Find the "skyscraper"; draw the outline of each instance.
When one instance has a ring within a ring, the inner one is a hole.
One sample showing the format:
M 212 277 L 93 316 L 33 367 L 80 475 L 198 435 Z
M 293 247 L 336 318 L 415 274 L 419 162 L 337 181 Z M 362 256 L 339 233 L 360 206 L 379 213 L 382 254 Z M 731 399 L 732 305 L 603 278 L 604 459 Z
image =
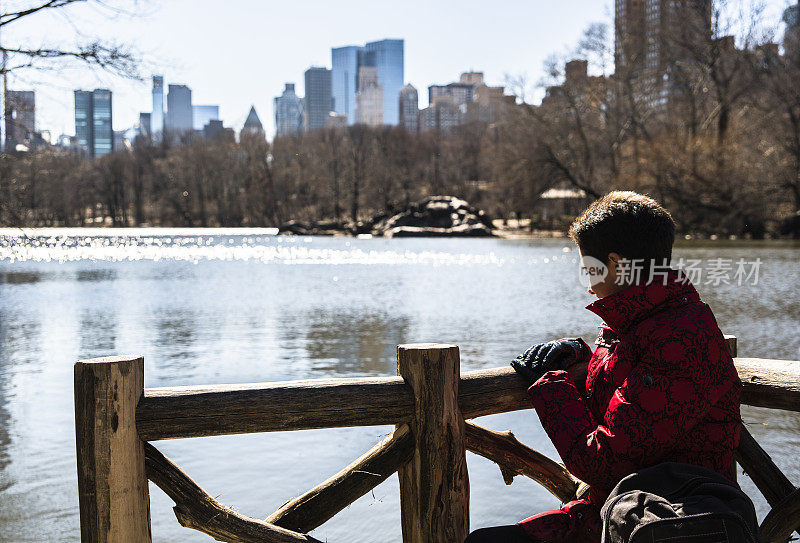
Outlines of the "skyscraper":
M 93 157 L 94 149 L 93 126 L 93 97 L 91 91 L 74 90 L 75 129 L 78 148 L 82 149 L 89 157 Z
M 150 131 L 152 114 L 147 112 L 141 112 L 139 115 L 139 120 L 137 128 L 137 136 L 144 138 L 148 138 L 152 136 Z
M 616 0 L 615 9 L 615 67 L 618 74 L 629 69 L 631 74 L 637 75 L 644 70 L 655 71 L 663 73 L 675 58 L 688 56 L 690 49 L 703 46 L 711 36 L 712 0 Z
M 212 120 L 219 120 L 219 105 L 192 105 L 193 115 L 193 130 L 201 130 Z
M 615 58 L 616 80 L 620 82 L 633 81 L 639 88 L 638 92 L 653 104 L 665 105 L 669 100 L 679 96 L 681 85 L 676 83 L 673 68 L 677 61 L 694 61 L 710 43 L 712 34 L 712 0 L 615 0 Z
M 274 108 L 276 132 L 276 136 L 296 135 L 301 132 L 303 125 L 303 100 L 295 94 L 295 83 L 286 83 L 282 95 L 274 99 Z
M 185 85 L 177 85 L 171 84 L 168 87 L 167 104 L 167 110 L 165 128 L 168 132 L 174 135 L 189 132 L 193 129 L 193 115 L 191 89 Z
M 414 133 L 418 132 L 419 124 L 419 116 L 418 93 L 417 89 L 412 84 L 407 84 L 399 91 L 399 125 L 404 128 L 410 133 Z
M 784 11 L 783 20 L 786 26 L 783 42 L 784 51 L 786 55 L 795 58 L 800 57 L 800 0 L 798 0 L 798 3 L 789 7 Z
M 404 39 L 385 39 L 380 41 L 367 43 L 364 51 L 375 56 L 370 59 L 374 64 L 368 64 L 376 67 L 378 82 L 383 88 L 383 102 L 384 106 L 383 123 L 390 125 L 398 125 L 398 111 L 395 105 L 405 80 L 404 73 Z
M 222 139 L 226 129 L 224 127 L 222 121 L 218 120 L 211 120 L 204 126 L 203 131 L 203 138 L 210 140 L 215 140 Z M 232 138 L 235 139 L 235 134 Z
M 429 95 L 429 105 L 434 105 L 443 101 L 453 105 L 458 106 L 472 102 L 473 98 L 474 85 L 466 83 L 452 83 L 445 85 L 432 85 L 428 87 Z
M 357 46 L 348 46 L 332 49 L 332 94 L 335 114 L 345 115 L 349 124 L 355 124 L 355 94 L 357 90 L 358 68 L 358 53 L 361 48 Z
M 331 70 L 321 67 L 312 67 L 305 71 L 305 82 L 304 127 L 306 131 L 314 130 L 326 127 L 330 112 L 333 110 L 332 103 L 331 80 Z
M 645 61 L 645 69 L 662 76 L 676 60 L 691 58 L 707 44 L 711 36 L 712 0 L 646 0 L 645 7 L 646 48 Z
M 377 71 L 377 67 L 371 66 L 361 66 L 359 69 L 358 85 L 359 89 L 356 95 L 356 123 L 372 126 L 381 126 L 384 122 L 384 91 L 378 80 Z
M 153 76 L 152 81 L 153 85 L 152 90 L 152 110 L 149 129 L 154 138 L 158 138 L 163 131 L 164 125 L 164 101 L 163 76 Z
M 501 119 L 514 103 L 514 97 L 506 96 L 504 87 L 489 87 L 484 82 L 483 72 L 462 72 L 458 81 L 443 85 L 432 85 L 428 87 L 429 103 L 419 116 L 419 131 L 438 130 L 444 133 L 453 131 L 460 124 L 473 122 L 491 124 Z
M 114 137 L 112 127 L 112 94 L 110 90 L 104 89 L 96 89 L 92 91 L 86 91 L 78 90 L 74 91 L 75 105 L 75 124 L 77 143 L 78 147 L 84 150 L 89 158 L 94 158 L 103 156 L 113 151 L 113 145 Z
M 512 111 L 516 103 L 515 95 L 505 95 L 505 88 L 502 86 L 489 86 L 485 84 L 482 81 L 475 86 L 473 93 L 473 102 L 466 104 L 466 112 L 463 117 L 462 121 L 467 123 L 476 122 L 491 124 L 496 122 L 501 119 L 508 113 Z
M 94 149 L 92 157 L 100 157 L 112 152 L 114 148 L 114 135 L 112 127 L 112 91 L 105 89 L 94 89 L 93 94 L 93 145 Z
M 6 92 L 6 106 L 5 125 L 6 149 L 13 152 L 17 145 L 23 145 L 30 146 L 34 140 L 35 122 L 35 95 L 34 91 L 18 91 L 10 90 Z
M 240 139 L 248 137 L 258 137 L 264 139 L 265 133 L 261 122 L 253 105 L 250 110 L 240 133 Z
M 347 115 L 349 124 L 355 123 L 355 95 L 360 90 L 358 86 L 359 68 L 364 67 L 376 67 L 378 84 L 383 88 L 383 124 L 398 125 L 399 112 L 396 106 L 400 90 L 404 81 L 404 41 L 400 39 L 386 39 L 381 41 L 371 42 L 362 47 L 349 46 L 332 49 L 332 91 L 334 99 L 334 112 Z
M 435 104 L 421 110 L 419 116 L 419 131 L 437 130 L 443 133 L 449 133 L 461 123 L 463 115 L 458 107 L 446 101 L 440 101 Z
M 646 54 L 645 2 L 646 0 L 616 0 L 615 9 L 615 70 L 619 77 L 626 75 L 639 75 L 644 67 L 644 61 Z

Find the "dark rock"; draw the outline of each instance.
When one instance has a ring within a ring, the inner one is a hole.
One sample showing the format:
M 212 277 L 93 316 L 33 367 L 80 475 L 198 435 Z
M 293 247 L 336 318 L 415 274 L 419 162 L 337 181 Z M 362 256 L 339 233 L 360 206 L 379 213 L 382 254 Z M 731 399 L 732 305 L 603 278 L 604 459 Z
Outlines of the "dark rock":
M 343 231 L 347 228 L 344 223 L 340 221 L 320 221 L 312 223 L 312 230 L 329 231 Z
M 472 208 L 466 201 L 452 196 L 434 196 L 412 204 L 406 209 L 392 216 L 375 221 L 372 231 L 373 235 L 392 237 L 420 237 L 424 236 L 441 237 L 481 237 L 492 236 L 493 225 L 491 221 L 483 211 Z
M 429 227 L 399 226 L 386 230 L 383 235 L 386 237 L 492 237 L 494 234 L 484 224 L 471 225 L 464 224 L 451 228 Z
M 790 236 L 794 239 L 800 239 L 800 211 L 782 220 L 780 227 L 780 234 L 783 236 Z
M 312 229 L 307 225 L 303 223 L 296 221 L 292 220 L 279 226 L 279 234 L 310 235 Z

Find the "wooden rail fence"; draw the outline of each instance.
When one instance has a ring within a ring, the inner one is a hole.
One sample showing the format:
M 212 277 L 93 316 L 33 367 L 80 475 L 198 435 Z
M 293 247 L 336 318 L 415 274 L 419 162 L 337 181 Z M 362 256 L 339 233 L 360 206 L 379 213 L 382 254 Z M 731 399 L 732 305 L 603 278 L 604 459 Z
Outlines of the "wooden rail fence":
M 469 530 L 469 484 L 465 451 L 470 451 L 496 462 L 507 485 L 519 474 L 534 479 L 564 503 L 581 495 L 589 488 L 570 474 L 564 466 L 518 442 L 512 433 L 491 431 L 468 420 L 480 416 L 531 408 L 522 382 L 509 366 L 460 374 L 459 350 L 453 345 L 421 344 L 398 346 L 398 377 L 314 380 L 254 384 L 144 388 L 142 357 L 120 356 L 80 361 L 75 364 L 75 410 L 81 538 L 83 542 L 151 542 L 148 478 L 174 500 L 177 522 L 223 541 L 252 543 L 315 542 L 309 533 L 397 471 L 400 483 L 403 543 L 450 543 L 463 541 Z M 393 432 L 347 467 L 299 497 L 294 498 L 264 520 L 247 517 L 219 503 L 150 443 L 157 440 L 230 434 L 387 424 L 396 425 Z M 785 542 L 800 525 L 800 493 L 743 426 L 736 459 L 772 507 L 760 528 L 765 542 Z M 736 337 L 727 337 L 743 385 L 742 404 L 800 412 L 800 362 L 736 357 Z

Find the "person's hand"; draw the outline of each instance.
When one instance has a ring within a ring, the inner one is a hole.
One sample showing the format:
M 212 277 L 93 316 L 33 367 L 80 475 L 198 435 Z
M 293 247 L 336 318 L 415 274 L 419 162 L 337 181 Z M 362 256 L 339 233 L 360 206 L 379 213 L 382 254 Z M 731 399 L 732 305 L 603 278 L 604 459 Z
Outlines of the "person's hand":
M 585 355 L 589 353 L 588 346 L 579 338 L 574 339 L 563 339 L 534 345 L 513 360 L 510 365 L 524 378 L 531 384 L 535 383 L 540 378 L 548 371 L 565 369 L 578 362 L 588 359 Z

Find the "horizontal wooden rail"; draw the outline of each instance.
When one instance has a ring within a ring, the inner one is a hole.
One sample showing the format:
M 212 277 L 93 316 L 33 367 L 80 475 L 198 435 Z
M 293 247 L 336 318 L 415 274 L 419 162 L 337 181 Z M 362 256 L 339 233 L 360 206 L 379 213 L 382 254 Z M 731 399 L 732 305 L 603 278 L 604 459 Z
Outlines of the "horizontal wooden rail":
M 400 377 L 378 377 L 203 386 L 190 386 L 146 389 L 137 409 L 137 428 L 142 439 L 150 440 L 259 432 L 370 425 L 389 425 L 408 417 L 412 408 L 411 392 Z
M 409 421 L 412 408 L 411 391 L 400 377 L 373 377 L 264 383 L 154 388 L 146 389 L 136 411 L 137 429 L 142 440 L 151 440 L 260 432 L 374 425 L 390 425 Z M 736 358 L 735 363 L 743 383 L 742 404 L 795 411 L 800 411 L 800 362 L 793 361 L 747 358 Z M 496 368 L 463 373 L 459 387 L 459 404 L 464 417 L 469 419 L 481 416 L 531 408 L 523 382 L 511 367 Z
M 761 407 L 794 411 L 800 411 L 800 361 L 778 360 L 754 358 L 735 358 L 736 367 L 743 384 L 741 403 Z

